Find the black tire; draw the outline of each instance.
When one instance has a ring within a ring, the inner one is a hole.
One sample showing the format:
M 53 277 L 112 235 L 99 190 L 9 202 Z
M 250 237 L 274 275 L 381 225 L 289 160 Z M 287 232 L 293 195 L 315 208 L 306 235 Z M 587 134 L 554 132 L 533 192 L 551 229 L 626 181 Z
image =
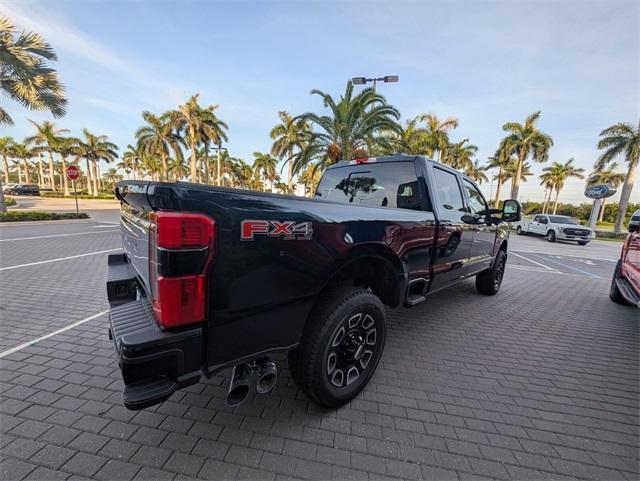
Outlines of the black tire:
M 516 231 L 517 235 L 521 235 L 523 234 L 521 226 L 517 226 Z
M 616 278 L 620 278 L 622 276 L 621 271 L 621 261 L 619 260 L 616 265 L 611 283 L 609 295 L 610 298 L 613 302 L 624 305 L 631 305 L 622 295 L 618 287 L 616 282 Z
M 385 314 L 382 302 L 371 292 L 362 288 L 349 287 L 330 290 L 323 294 L 307 320 L 299 346 L 289 353 L 289 367 L 292 377 L 301 389 L 311 400 L 325 407 L 339 407 L 353 398 L 364 388 L 375 371 L 383 351 L 386 337 Z
M 548 242 L 556 242 L 556 235 L 554 231 L 553 230 L 549 230 L 546 235 L 546 238 Z
M 479 273 L 476 277 L 476 289 L 481 293 L 487 295 L 494 295 L 499 291 L 506 266 L 507 255 L 503 250 L 499 250 L 492 267 Z
M 578 245 L 583 246 L 587 245 L 588 243 L 588 241 L 578 241 Z

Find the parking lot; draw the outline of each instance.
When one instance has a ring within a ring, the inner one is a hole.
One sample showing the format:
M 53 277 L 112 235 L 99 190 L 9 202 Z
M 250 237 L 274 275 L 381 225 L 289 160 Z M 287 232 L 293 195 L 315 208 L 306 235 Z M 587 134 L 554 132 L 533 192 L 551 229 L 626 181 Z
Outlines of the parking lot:
M 107 330 L 104 280 L 107 254 L 120 246 L 115 213 L 103 212 L 97 221 L 1 226 L 0 231 L 0 412 L 0 479 L 242 479 L 385 479 L 638 479 L 639 379 L 639 310 L 614 304 L 608 298 L 609 282 L 621 244 L 596 241 L 585 247 L 568 244 L 550 244 L 538 238 L 512 236 L 508 266 L 501 292 L 495 298 L 477 295 L 472 280 L 436 295 L 415 308 L 389 311 L 387 344 L 380 366 L 367 388 L 350 404 L 338 410 L 321 409 L 307 401 L 289 377 L 284 361 L 278 385 L 270 395 L 254 397 L 236 409 L 225 406 L 226 376 L 217 376 L 180 392 L 161 405 L 135 413 L 122 407 L 120 376 Z

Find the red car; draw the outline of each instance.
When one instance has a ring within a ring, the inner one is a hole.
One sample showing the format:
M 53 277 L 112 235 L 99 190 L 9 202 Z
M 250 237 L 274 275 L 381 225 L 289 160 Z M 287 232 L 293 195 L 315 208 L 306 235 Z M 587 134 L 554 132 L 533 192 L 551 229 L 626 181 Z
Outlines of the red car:
M 634 305 L 640 307 L 640 209 L 633 214 L 629 226 L 629 233 L 624 243 L 622 250 L 621 257 L 616 266 L 610 289 L 610 297 L 613 301 L 621 304 Z

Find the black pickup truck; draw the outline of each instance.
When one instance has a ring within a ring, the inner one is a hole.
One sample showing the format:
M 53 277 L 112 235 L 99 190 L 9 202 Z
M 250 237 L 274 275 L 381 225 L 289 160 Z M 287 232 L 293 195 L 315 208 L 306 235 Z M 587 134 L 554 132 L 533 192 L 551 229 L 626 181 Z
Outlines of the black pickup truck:
M 478 187 L 461 173 L 423 157 L 398 155 L 339 162 L 326 170 L 313 199 L 180 182 L 120 181 L 115 192 L 121 203 L 121 228 L 123 251 L 108 257 L 107 293 L 110 306 L 109 333 L 115 345 L 125 385 L 124 402 L 129 409 L 139 409 L 167 400 L 175 391 L 233 366 L 227 401 L 232 405 L 240 403 L 252 389 L 267 393 L 277 380 L 277 367 L 268 354 L 286 350 L 292 378 L 309 398 L 324 406 L 339 406 L 354 397 L 368 383 L 382 355 L 386 335 L 384 307 L 416 306 L 429 295 L 473 275 L 480 294 L 495 295 L 500 288 L 507 257 L 508 233 L 505 223 L 520 220 L 520 205 L 514 200 L 505 201 L 501 210 L 490 209 Z

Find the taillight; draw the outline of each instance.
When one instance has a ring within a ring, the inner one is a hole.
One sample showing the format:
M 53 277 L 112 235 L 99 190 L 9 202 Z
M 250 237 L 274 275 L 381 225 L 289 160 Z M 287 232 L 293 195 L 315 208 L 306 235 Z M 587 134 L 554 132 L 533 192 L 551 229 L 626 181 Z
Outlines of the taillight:
M 206 270 L 214 256 L 215 224 L 213 220 L 202 214 L 175 212 L 155 212 L 150 215 L 151 224 L 149 236 L 149 266 L 152 302 L 154 311 L 160 325 L 164 328 L 171 328 L 203 321 L 206 315 L 207 289 L 207 281 Z

